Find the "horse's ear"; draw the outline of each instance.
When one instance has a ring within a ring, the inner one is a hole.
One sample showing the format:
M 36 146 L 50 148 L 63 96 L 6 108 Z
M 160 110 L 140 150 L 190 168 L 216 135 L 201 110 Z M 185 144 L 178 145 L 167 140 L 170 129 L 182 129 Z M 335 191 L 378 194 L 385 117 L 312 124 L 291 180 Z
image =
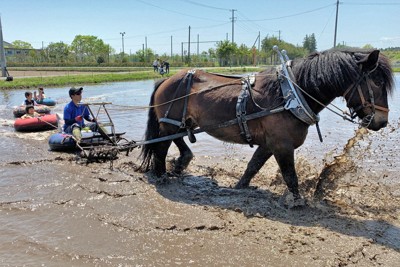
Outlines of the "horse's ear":
M 373 70 L 376 67 L 379 57 L 380 50 L 374 50 L 369 54 L 357 61 L 357 65 L 358 64 L 362 66 L 362 71 L 369 71 Z

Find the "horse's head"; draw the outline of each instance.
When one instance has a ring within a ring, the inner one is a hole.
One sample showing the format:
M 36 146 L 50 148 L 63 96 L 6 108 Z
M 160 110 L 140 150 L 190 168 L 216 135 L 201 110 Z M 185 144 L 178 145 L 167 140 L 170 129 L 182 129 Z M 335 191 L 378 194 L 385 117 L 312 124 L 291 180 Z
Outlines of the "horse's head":
M 357 117 L 361 119 L 361 125 L 369 129 L 376 131 L 386 126 L 388 122 L 388 115 L 389 111 L 388 104 L 388 93 L 391 92 L 393 84 L 393 77 L 389 62 L 385 57 L 379 55 L 379 50 L 375 50 L 366 55 L 355 55 L 357 64 L 360 71 L 358 79 L 344 92 L 343 97 L 346 99 L 347 105 L 350 110 L 352 118 Z

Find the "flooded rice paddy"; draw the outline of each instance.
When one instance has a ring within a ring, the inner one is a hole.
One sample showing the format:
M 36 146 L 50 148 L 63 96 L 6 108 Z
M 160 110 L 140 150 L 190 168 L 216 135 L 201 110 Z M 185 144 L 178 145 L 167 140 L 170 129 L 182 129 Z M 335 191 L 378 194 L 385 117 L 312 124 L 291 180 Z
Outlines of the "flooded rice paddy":
M 390 100 L 390 124 L 378 132 L 365 131 L 326 110 L 321 113 L 320 126 L 324 141 L 320 144 L 315 127 L 311 127 L 306 143 L 296 152 L 300 189 L 309 204 L 304 209 L 290 211 L 279 205 L 279 199 L 286 189 L 274 159 L 270 159 L 253 181 L 250 189 L 236 190 L 231 188 L 238 180 L 254 150 L 247 146 L 223 143 L 204 134 L 199 135 L 196 143 L 190 145 L 196 157 L 184 176 L 172 179 L 167 185 L 158 185 L 151 176 L 136 172 L 138 149 L 128 157 L 123 155 L 110 167 L 110 163 L 93 163 L 88 165 L 78 162 L 75 154 L 48 152 L 47 139 L 52 132 L 20 133 L 13 131 L 12 107 L 23 102 L 25 90 L 0 91 L 0 222 L 0 266 L 379 266 L 396 266 L 400 260 L 400 168 L 399 159 L 400 121 L 400 75 L 396 75 L 397 90 Z M 144 134 L 149 97 L 153 89 L 153 81 L 140 81 L 84 86 L 83 100 L 90 102 L 110 102 L 109 111 L 118 132 L 124 132 L 127 139 L 141 141 Z M 59 101 L 52 111 L 61 114 L 64 106 L 69 100 L 67 87 L 59 88 L 45 88 L 46 95 Z M 177 149 L 171 148 L 170 159 L 177 155 Z M 344 108 L 344 102 L 338 99 L 335 104 Z

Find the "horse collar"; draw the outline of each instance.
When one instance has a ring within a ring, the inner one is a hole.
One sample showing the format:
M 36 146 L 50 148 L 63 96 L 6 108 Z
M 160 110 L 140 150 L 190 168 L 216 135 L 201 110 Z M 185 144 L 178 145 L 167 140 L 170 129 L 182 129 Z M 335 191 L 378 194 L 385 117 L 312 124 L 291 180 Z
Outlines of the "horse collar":
M 288 110 L 299 119 L 309 125 L 317 124 L 319 120 L 319 116 L 313 112 L 305 100 L 300 90 L 297 89 L 297 86 L 294 85 L 295 79 L 291 69 L 291 59 L 283 64 L 279 65 L 277 69 L 277 72 L 283 97 L 285 101 L 285 109 Z

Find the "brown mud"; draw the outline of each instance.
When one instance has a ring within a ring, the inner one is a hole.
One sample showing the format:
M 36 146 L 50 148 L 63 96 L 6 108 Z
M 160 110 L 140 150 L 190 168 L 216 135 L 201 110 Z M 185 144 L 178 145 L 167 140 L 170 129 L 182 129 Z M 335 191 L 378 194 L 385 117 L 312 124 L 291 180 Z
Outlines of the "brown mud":
M 287 189 L 273 159 L 269 160 L 253 180 L 249 189 L 237 190 L 232 188 L 246 168 L 246 161 L 229 157 L 222 159 L 217 156 L 196 157 L 185 174 L 179 177 L 171 177 L 167 184 L 159 184 L 153 175 L 135 172 L 139 150 L 134 150 L 129 157 L 122 155 L 113 162 L 87 164 L 72 154 L 48 152 L 47 139 L 51 132 L 30 134 L 2 131 L 0 145 L 2 151 L 0 167 L 1 172 L 0 221 L 1 229 L 0 266 L 257 266 L 400 266 L 400 182 L 383 182 L 385 171 L 374 172 L 373 165 L 364 162 L 379 153 L 379 147 L 374 147 L 370 134 L 364 130 L 358 130 L 341 152 L 326 160 L 323 168 L 316 166 L 305 157 L 298 156 L 296 166 L 299 176 L 301 193 L 307 201 L 303 208 L 288 209 L 280 204 L 280 199 Z M 387 131 L 398 131 L 398 126 Z

